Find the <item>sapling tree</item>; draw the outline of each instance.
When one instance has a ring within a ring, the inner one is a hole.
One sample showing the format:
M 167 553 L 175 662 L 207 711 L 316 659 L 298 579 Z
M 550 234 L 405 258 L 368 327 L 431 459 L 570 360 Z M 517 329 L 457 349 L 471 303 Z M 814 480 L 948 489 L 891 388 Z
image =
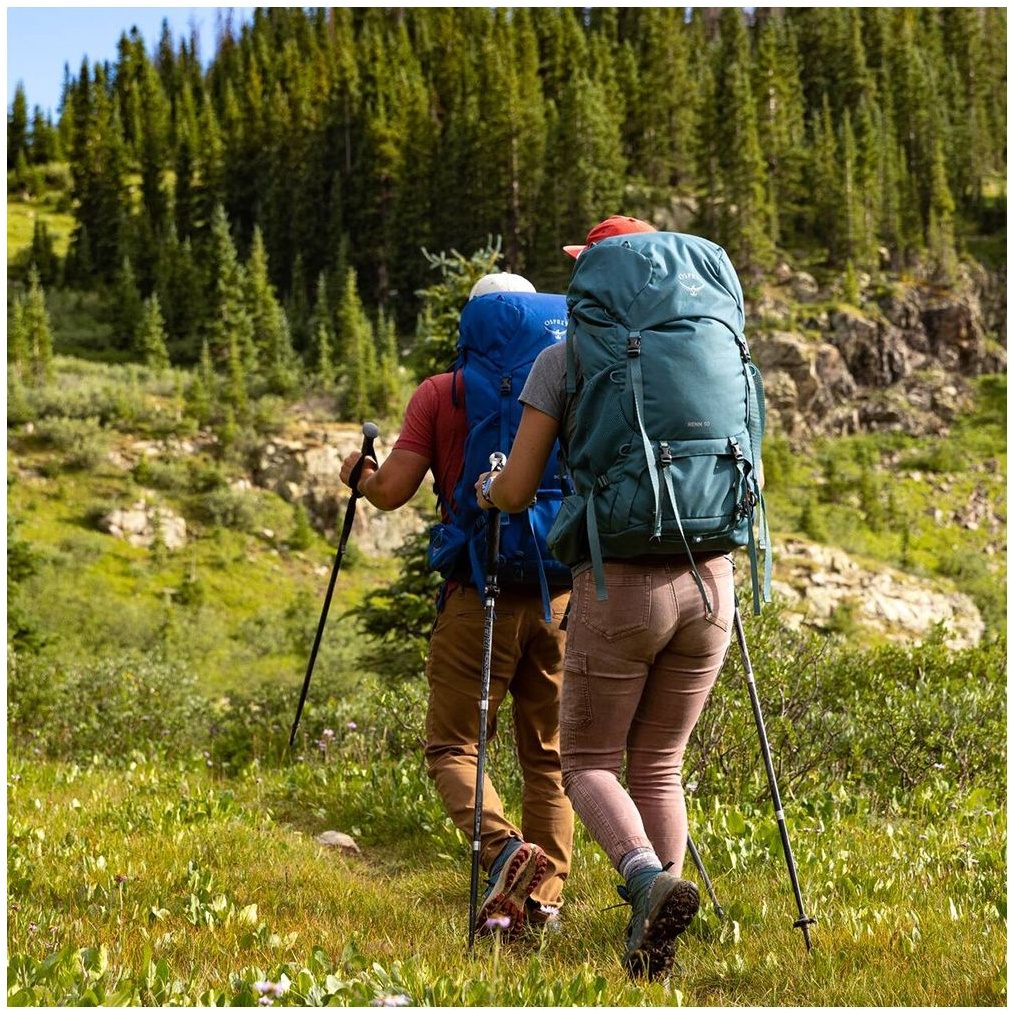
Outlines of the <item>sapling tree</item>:
M 170 364 L 166 343 L 164 322 L 161 312 L 158 296 L 154 294 L 145 300 L 141 319 L 136 335 L 136 346 L 145 364 L 157 374 L 164 372 Z

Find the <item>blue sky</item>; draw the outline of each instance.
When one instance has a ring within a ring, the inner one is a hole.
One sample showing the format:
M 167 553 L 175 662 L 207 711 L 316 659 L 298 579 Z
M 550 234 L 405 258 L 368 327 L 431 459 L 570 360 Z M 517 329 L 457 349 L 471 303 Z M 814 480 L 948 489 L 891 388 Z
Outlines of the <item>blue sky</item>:
M 55 117 L 61 94 L 65 64 L 69 65 L 71 73 L 76 78 L 85 55 L 92 62 L 115 61 L 118 38 L 135 25 L 139 30 L 149 54 L 160 38 L 162 21 L 167 18 L 175 42 L 189 37 L 191 25 L 195 25 L 199 33 L 201 54 L 205 62 L 213 55 L 218 14 L 233 10 L 233 23 L 238 26 L 250 17 L 253 8 L 195 7 L 40 7 L 18 6 L 6 8 L 7 107 L 9 111 L 17 83 L 24 84 L 30 115 L 37 105 Z

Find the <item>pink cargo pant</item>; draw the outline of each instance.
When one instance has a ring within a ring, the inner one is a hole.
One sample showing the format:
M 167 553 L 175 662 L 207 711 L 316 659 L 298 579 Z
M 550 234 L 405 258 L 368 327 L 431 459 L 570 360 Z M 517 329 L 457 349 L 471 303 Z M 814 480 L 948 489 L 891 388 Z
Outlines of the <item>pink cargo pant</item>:
M 672 862 L 671 873 L 681 874 L 688 834 L 681 770 L 685 749 L 729 648 L 735 602 L 732 560 L 726 555 L 710 555 L 696 562 L 713 609 L 709 615 L 691 569 L 676 559 L 604 563 L 608 600 L 599 602 L 591 569 L 575 576 L 569 620 L 561 710 L 561 744 L 564 787 L 578 816 L 617 869 L 624 854 L 651 844 L 663 864 Z M 626 756 L 627 789 L 620 781 Z

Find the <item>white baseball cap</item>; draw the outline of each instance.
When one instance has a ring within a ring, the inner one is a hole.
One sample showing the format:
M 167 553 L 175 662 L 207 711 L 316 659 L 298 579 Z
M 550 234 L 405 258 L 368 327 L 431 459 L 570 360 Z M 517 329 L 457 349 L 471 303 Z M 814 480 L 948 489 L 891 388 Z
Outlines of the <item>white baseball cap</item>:
M 517 292 L 536 293 L 536 289 L 530 281 L 520 275 L 507 272 L 498 272 L 485 275 L 476 281 L 470 291 L 468 300 L 484 295 L 502 292 Z

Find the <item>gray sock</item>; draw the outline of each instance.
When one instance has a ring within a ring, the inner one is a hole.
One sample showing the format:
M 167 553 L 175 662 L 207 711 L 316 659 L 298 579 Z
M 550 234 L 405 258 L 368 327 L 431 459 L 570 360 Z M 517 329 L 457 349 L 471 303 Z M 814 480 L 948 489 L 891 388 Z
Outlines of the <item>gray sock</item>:
M 618 871 L 625 880 L 630 880 L 632 875 L 642 870 L 654 870 L 658 871 L 662 870 L 662 865 L 654 850 L 650 847 L 638 847 L 623 856 L 618 867 Z

